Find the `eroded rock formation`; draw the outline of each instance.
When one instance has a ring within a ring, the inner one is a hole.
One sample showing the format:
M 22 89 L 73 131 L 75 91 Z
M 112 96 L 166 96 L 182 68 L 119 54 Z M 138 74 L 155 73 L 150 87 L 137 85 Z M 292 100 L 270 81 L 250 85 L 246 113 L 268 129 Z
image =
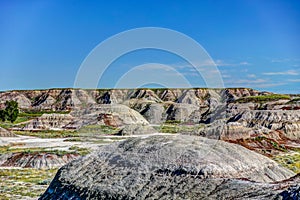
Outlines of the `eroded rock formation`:
M 17 136 L 13 133 L 1 127 L 0 128 L 0 137 L 15 137 Z
M 261 95 L 265 93 L 250 89 L 205 89 L 198 89 L 109 89 L 96 89 L 92 90 L 72 89 L 60 89 L 38 90 L 31 90 L 9 91 L 0 93 L 0 105 L 4 104 L 6 100 L 16 100 L 19 104 L 20 108 L 30 110 L 68 110 L 83 107 L 88 104 L 92 104 L 96 103 L 101 104 L 122 104 L 126 105 L 130 100 L 139 99 L 147 102 L 158 103 L 167 102 L 191 104 L 191 105 L 200 106 L 207 105 L 207 101 L 217 96 L 221 96 L 217 98 L 226 98 L 234 100 L 240 97 Z
M 0 166 L 3 167 L 12 167 L 33 168 L 39 169 L 44 168 L 57 168 L 62 166 L 80 157 L 80 155 L 76 154 L 71 154 L 71 153 L 63 155 L 60 155 L 48 153 L 11 153 L 7 154 L 0 154 Z
M 72 128 L 70 126 L 75 119 L 74 117 L 69 114 L 58 114 L 55 113 L 51 114 L 43 114 L 42 116 L 35 119 L 29 122 L 26 126 L 21 129 L 24 130 L 28 130 L 32 131 L 39 130 L 60 130 L 70 128 L 68 129 Z M 78 127 L 73 127 L 76 128 Z
M 61 168 L 47 190 L 40 199 L 156 199 L 223 199 L 227 198 L 234 199 L 270 199 L 274 198 L 291 185 L 270 184 L 269 182 L 280 181 L 287 179 L 294 175 L 291 171 L 281 167 L 273 161 L 259 154 L 250 151 L 238 145 L 227 143 L 222 141 L 193 136 L 181 136 L 154 136 L 143 138 L 134 138 L 121 142 L 102 147 L 93 153 L 72 162 Z

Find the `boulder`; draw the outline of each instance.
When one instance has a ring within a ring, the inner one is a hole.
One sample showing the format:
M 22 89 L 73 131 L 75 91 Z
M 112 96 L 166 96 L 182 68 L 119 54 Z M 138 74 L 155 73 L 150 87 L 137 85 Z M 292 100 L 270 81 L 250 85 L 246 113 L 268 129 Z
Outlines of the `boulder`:
M 117 143 L 102 147 L 88 155 L 71 162 L 60 169 L 46 191 L 40 199 L 154 199 L 268 199 L 281 191 L 274 191 L 276 187 L 268 182 L 283 180 L 295 175 L 294 173 L 280 166 L 270 159 L 238 145 L 227 143 L 222 141 L 193 136 L 175 135 L 177 136 L 156 136 L 133 138 Z

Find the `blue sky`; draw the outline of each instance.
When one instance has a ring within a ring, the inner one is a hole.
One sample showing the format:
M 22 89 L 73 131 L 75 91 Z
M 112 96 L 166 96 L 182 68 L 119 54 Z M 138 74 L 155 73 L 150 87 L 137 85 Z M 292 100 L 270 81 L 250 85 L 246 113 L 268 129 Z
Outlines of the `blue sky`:
M 49 88 L 60 87 L 72 87 L 79 67 L 90 51 L 107 38 L 126 30 L 141 27 L 162 27 L 172 29 L 188 35 L 204 47 L 218 66 L 221 73 L 226 87 L 248 87 L 281 93 L 300 93 L 300 0 L 212 0 L 202 1 L 194 0 L 185 1 L 181 0 L 117 1 L 80 1 L 44 0 L 28 1 L 0 0 L 0 90 Z M 133 52 L 118 59 L 105 74 L 105 81 L 99 83 L 99 87 L 113 87 L 118 78 L 132 67 L 150 62 L 155 63 L 162 63 L 174 67 L 187 76 L 193 86 L 205 86 L 199 77 L 185 68 L 182 59 L 167 52 L 151 50 L 146 50 L 139 52 Z M 153 69 L 151 73 L 157 73 Z

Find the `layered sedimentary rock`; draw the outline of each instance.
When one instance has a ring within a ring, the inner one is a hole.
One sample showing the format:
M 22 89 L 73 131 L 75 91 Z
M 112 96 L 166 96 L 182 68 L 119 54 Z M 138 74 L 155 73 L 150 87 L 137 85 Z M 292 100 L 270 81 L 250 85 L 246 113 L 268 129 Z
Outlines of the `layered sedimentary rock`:
M 300 139 L 300 111 L 284 110 L 252 110 L 250 111 L 245 111 L 238 114 L 229 119 L 230 122 L 235 122 L 240 124 L 241 126 L 251 128 L 257 129 L 264 128 L 268 129 L 272 131 L 282 131 L 288 139 Z
M 227 143 L 222 141 L 193 136 L 180 136 L 154 136 L 143 138 L 134 138 L 121 142 L 102 147 L 93 153 L 72 162 L 61 168 L 47 190 L 40 199 L 163 199 L 236 199 L 269 199 L 274 198 L 295 181 L 280 188 L 278 184 L 269 184 L 269 182 L 286 180 L 295 174 L 290 171 L 281 167 L 273 161 L 238 145 Z
M 0 137 L 16 137 L 16 135 L 10 131 L 7 130 L 1 127 L 0 128 Z
M 70 114 L 45 114 L 38 118 L 34 119 L 25 126 L 24 130 L 57 129 L 78 129 L 83 126 L 90 125 L 105 125 L 119 128 L 119 135 L 145 135 L 140 137 L 103 147 L 91 154 L 67 165 L 60 169 L 57 175 L 41 199 L 194 199 L 285 199 L 299 197 L 299 175 L 289 179 L 294 174 L 288 170 L 283 168 L 267 158 L 238 145 L 222 142 L 221 140 L 239 144 L 250 149 L 269 156 L 275 155 L 273 151 L 287 151 L 294 144 L 299 144 L 300 134 L 300 109 L 299 96 L 293 95 L 280 97 L 271 93 L 242 88 L 226 89 L 206 89 L 202 88 L 184 89 L 147 89 L 105 89 L 101 90 L 61 89 L 26 91 L 12 91 L 0 93 L 0 108 L 2 109 L 6 100 L 16 100 L 19 104 L 21 112 L 32 111 L 70 111 Z M 4 159 L 7 166 L 14 166 L 12 160 L 20 166 L 44 166 L 48 161 L 46 155 L 33 157 L 23 155 L 24 159 L 18 159 L 20 155 L 16 154 Z M 149 137 L 146 135 L 157 131 L 152 128 L 165 122 L 188 129 L 179 132 L 198 136 L 162 136 Z M 199 135 L 219 140 L 205 139 Z M 53 158 L 60 163 L 62 158 Z
M 94 125 L 94 124 L 111 126 L 118 127 L 135 124 L 138 125 L 147 125 L 149 124 L 140 113 L 124 105 L 112 104 L 90 104 L 82 108 L 74 111 L 69 114 L 59 114 L 55 113 L 51 114 L 43 114 L 42 116 L 32 120 L 24 127 L 23 126 L 22 130 L 51 130 L 74 129 L 78 129 L 86 125 Z
M 263 135 L 267 136 L 275 131 L 283 135 L 285 139 L 296 140 L 300 140 L 300 113 L 293 111 L 264 111 L 251 110 L 247 111 L 242 111 L 226 119 L 214 121 L 208 124 L 204 129 L 199 130 L 209 136 L 210 135 L 215 136 L 212 138 L 229 139 L 235 139 L 248 138 L 252 135 Z
M 60 130 L 68 128 L 71 128 L 67 126 L 70 126 L 75 119 L 74 117 L 69 114 L 58 114 L 55 113 L 51 114 L 43 114 L 42 116 L 35 119 L 29 122 L 22 130 L 28 130 L 32 131 L 37 130 Z
M 9 153 L 7 154 L 0 154 L 0 166 L 3 167 L 12 167 L 33 168 L 39 169 L 43 168 L 57 168 L 62 166 L 80 157 L 78 154 L 71 154 L 59 155 L 48 153 Z
M 124 105 L 118 104 L 91 104 L 82 109 L 75 110 L 69 114 L 77 118 L 77 122 L 76 123 L 80 124 L 80 126 L 91 124 L 102 124 L 110 126 L 119 127 L 125 125 L 138 124 L 142 125 L 146 125 L 150 124 L 148 122 L 141 114 L 134 110 Z
M 91 124 L 110 125 L 108 126 L 121 127 L 136 124 L 161 124 L 167 121 L 190 124 L 203 125 L 203 129 L 195 130 L 193 134 L 226 140 L 234 140 L 257 137 L 257 136 L 280 135 L 281 140 L 298 140 L 300 135 L 299 116 L 300 110 L 299 97 L 293 96 L 263 101 L 253 98 L 246 99 L 249 97 L 262 97 L 267 95 L 271 96 L 275 94 L 245 88 L 219 89 L 192 88 L 192 89 L 96 89 L 89 90 L 77 89 L 57 89 L 25 91 L 10 91 L 0 93 L 0 107 L 3 106 L 6 100 L 18 100 L 21 111 L 36 110 L 71 111 L 72 120 L 67 119 L 63 123 L 58 122 L 63 120 L 43 116 L 33 121 L 24 128 L 27 130 L 35 130 L 38 126 L 42 129 L 77 129 L 83 126 Z M 71 117 L 67 114 L 66 119 Z
M 205 105 L 208 99 L 214 96 L 214 92 L 221 96 L 219 97 L 225 98 L 238 99 L 236 98 L 248 96 L 265 94 L 256 90 L 248 89 L 221 89 L 217 90 L 209 89 L 203 89 L 198 89 L 114 89 L 106 90 L 104 89 L 100 90 L 96 89 L 92 90 L 74 89 L 60 89 L 38 90 L 10 91 L 0 93 L 0 105 L 4 104 L 6 100 L 16 100 L 19 104 L 20 108 L 32 110 L 45 110 L 49 109 L 54 110 L 68 110 L 81 107 L 85 105 L 93 103 L 104 104 L 125 104 L 126 101 L 133 99 L 141 99 L 145 101 L 150 101 L 158 103 L 167 102 L 191 104 L 196 106 Z

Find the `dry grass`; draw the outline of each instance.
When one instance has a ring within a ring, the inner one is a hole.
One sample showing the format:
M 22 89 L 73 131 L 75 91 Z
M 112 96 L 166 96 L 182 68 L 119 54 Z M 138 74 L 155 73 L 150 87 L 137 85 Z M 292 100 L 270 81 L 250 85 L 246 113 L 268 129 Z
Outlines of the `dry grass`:
M 26 168 L 24 169 L 0 169 L 0 199 L 6 200 L 11 199 L 25 199 L 25 197 L 29 197 L 36 198 L 40 196 L 46 189 L 51 181 L 54 177 L 58 169 L 36 169 Z

